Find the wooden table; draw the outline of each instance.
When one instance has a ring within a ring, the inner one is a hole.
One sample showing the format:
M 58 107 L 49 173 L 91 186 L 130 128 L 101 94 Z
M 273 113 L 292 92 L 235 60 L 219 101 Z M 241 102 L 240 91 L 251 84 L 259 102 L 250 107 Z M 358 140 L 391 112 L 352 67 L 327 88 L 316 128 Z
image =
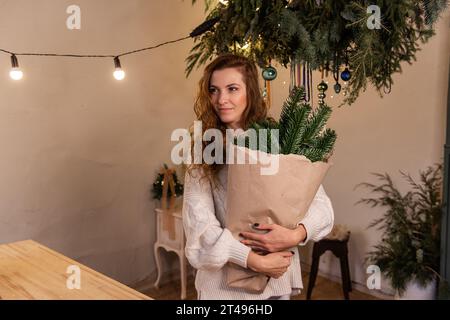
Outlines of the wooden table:
M 73 300 L 145 300 L 152 299 L 132 289 L 89 268 L 32 240 L 28 240 L 13 243 L 0 245 L 0 299 L 29 299 L 48 300 L 52 299 Z M 80 289 L 74 288 L 69 290 L 68 279 L 75 274 L 69 266 L 78 266 L 80 273 Z

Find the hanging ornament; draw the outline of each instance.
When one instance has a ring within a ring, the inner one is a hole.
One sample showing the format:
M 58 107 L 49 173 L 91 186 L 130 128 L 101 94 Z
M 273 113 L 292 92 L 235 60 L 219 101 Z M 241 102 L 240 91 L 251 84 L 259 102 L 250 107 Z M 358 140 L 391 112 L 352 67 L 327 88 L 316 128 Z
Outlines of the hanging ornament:
M 264 82 L 264 86 L 263 97 L 265 101 L 268 108 L 271 108 L 271 86 L 270 81 L 266 80 Z
M 334 86 L 334 89 L 337 94 L 339 94 L 341 90 L 341 85 L 338 83 L 337 82 Z
M 277 70 L 273 67 L 269 65 L 269 66 L 264 69 L 263 69 L 262 73 L 263 79 L 267 81 L 271 81 L 275 79 L 276 79 L 277 75 Z
M 324 104 L 324 100 L 326 96 L 325 92 L 328 88 L 328 85 L 322 80 L 317 87 L 318 91 L 319 91 L 318 98 L 319 98 L 318 103 L 320 104 Z
M 341 79 L 344 81 L 349 81 L 351 77 L 351 74 L 348 67 L 346 67 L 344 71 L 341 74 Z
M 263 91 L 262 96 L 264 99 L 265 100 L 267 96 L 267 90 L 266 83 L 264 83 L 265 86 Z
M 346 50 L 345 55 L 345 67 L 344 71 L 342 71 L 341 75 L 341 79 L 345 82 L 346 82 L 349 81 L 351 77 L 351 73 L 349 69 L 349 62 L 348 53 Z M 345 84 L 347 83 L 343 83 Z
M 265 80 L 264 82 L 264 86 L 263 97 L 269 109 L 271 106 L 271 86 L 270 82 L 277 78 L 277 70 L 273 67 L 271 65 L 269 60 L 269 66 L 263 69 L 262 74 L 263 79 Z
M 341 85 L 339 83 L 339 66 L 337 66 L 336 65 L 335 70 L 333 73 L 333 78 L 334 78 L 336 82 L 333 87 L 335 92 L 338 94 L 340 93 L 341 89 Z
M 290 85 L 289 92 L 292 92 L 293 88 L 303 86 L 305 90 L 305 95 L 303 99 L 307 102 L 311 101 L 313 93 L 312 92 L 313 88 L 312 83 L 312 71 L 308 64 L 309 63 L 303 63 L 291 62 L 290 73 Z

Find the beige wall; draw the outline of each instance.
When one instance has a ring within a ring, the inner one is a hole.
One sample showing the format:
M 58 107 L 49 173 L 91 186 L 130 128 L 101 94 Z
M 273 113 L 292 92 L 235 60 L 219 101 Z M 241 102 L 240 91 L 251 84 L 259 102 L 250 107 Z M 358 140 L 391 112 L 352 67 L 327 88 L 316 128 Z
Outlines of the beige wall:
M 112 78 L 113 60 L 19 57 L 19 62 L 25 74 L 22 81 L 15 83 L 9 78 L 10 60 L 9 55 L 0 55 L 0 145 L 2 152 L 0 159 L 0 243 L 32 238 L 125 283 L 132 283 L 149 275 L 155 268 L 152 245 L 155 239 L 153 204 L 149 199 L 149 189 L 160 165 L 170 160 L 170 134 L 174 128 L 186 127 L 193 117 L 192 104 L 197 74 L 186 80 L 184 75 L 185 59 L 193 43 L 189 39 L 149 52 L 123 57 L 122 64 L 127 73 L 127 79 L 121 83 Z M 187 36 L 191 30 L 203 21 L 203 3 L 192 7 L 190 1 L 136 0 L 37 0 L 12 0 L 0 2 L 0 28 L 1 48 L 13 51 L 109 54 L 136 49 Z M 66 8 L 72 4 L 80 5 L 82 14 L 81 31 L 69 31 L 66 27 Z
M 149 189 L 159 165 L 170 160 L 170 134 L 173 129 L 187 126 L 193 118 L 192 104 L 199 73 L 195 72 L 187 81 L 184 75 L 184 61 L 192 44 L 191 39 L 152 51 L 122 58 L 122 64 L 127 73 L 127 79 L 120 84 L 112 78 L 113 64 L 111 60 L 18 57 L 26 77 L 18 83 L 11 82 L 7 74 L 10 67 L 9 56 L 0 54 L 0 146 L 3 154 L 0 160 L 0 243 L 32 238 L 125 283 L 133 283 L 151 274 L 155 268 L 152 247 L 155 238 L 153 202 L 149 200 Z M 324 184 L 335 208 L 336 222 L 348 225 L 352 231 L 350 247 L 351 273 L 354 281 L 364 284 L 366 277 L 362 262 L 365 252 L 378 241 L 380 234 L 373 230 L 366 230 L 368 223 L 382 212 L 353 204 L 366 192 L 352 189 L 360 182 L 371 180 L 370 172 L 390 172 L 398 180 L 400 169 L 413 173 L 441 159 L 444 140 L 449 41 L 449 13 L 438 24 L 438 35 L 418 54 L 418 62 L 412 66 L 404 65 L 403 75 L 396 75 L 392 93 L 381 100 L 375 90 L 369 89 L 353 106 L 336 109 L 329 125 L 339 133 L 333 166 Z M 185 36 L 204 19 L 202 1 L 192 8 L 191 1 L 133 0 L 37 0 L 10 0 L 0 2 L 0 36 L 3 48 L 15 51 L 43 51 L 109 54 L 155 44 Z M 273 83 L 274 103 L 272 113 L 277 117 L 288 90 L 288 72 L 279 67 L 280 77 Z M 72 4 L 80 5 L 82 12 L 82 30 L 70 31 L 65 27 L 66 7 Z M 339 265 L 334 257 L 329 254 L 321 265 L 322 272 L 331 275 L 339 275 Z M 310 252 L 306 247 L 304 261 L 309 262 Z

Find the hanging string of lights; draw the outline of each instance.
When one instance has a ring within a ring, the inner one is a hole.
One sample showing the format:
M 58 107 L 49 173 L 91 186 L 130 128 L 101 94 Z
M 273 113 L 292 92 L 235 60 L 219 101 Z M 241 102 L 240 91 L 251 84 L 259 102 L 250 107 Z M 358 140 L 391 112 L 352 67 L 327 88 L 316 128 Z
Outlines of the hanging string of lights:
M 164 42 L 156 45 L 122 53 L 114 55 L 105 55 L 83 54 L 68 54 L 46 53 L 24 53 L 14 52 L 0 48 L 0 53 L 11 55 L 11 65 L 10 78 L 17 81 L 23 79 L 23 72 L 19 66 L 18 56 L 28 56 L 51 57 L 83 58 L 102 58 L 113 59 L 114 69 L 113 75 L 116 80 L 120 81 L 125 78 L 125 72 L 122 68 L 120 58 L 129 55 L 151 50 L 173 43 L 179 42 L 187 39 L 196 37 L 208 31 L 218 22 L 219 18 L 214 18 L 205 21 L 194 29 L 188 36 L 178 39 Z

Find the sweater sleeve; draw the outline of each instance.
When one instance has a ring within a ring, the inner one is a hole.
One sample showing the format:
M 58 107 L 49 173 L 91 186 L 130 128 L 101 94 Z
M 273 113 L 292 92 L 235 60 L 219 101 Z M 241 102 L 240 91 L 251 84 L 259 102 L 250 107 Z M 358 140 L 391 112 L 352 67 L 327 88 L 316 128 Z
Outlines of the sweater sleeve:
M 321 185 L 318 190 L 313 201 L 310 206 L 307 213 L 303 219 L 298 225 L 303 224 L 307 232 L 307 236 L 305 240 L 298 245 L 304 246 L 310 240 L 317 242 L 326 236 L 331 232 L 334 222 L 334 211 L 331 202 L 324 189 L 322 185 Z
M 220 223 L 215 215 L 214 203 L 211 184 L 208 179 L 200 179 L 201 175 L 199 170 L 194 170 L 190 175 L 188 171 L 185 176 L 182 216 L 186 239 L 185 253 L 188 260 L 194 268 L 214 271 L 220 269 L 228 262 L 234 263 L 246 268 L 248 255 L 251 249 L 234 238 L 229 230 L 221 227 Z

